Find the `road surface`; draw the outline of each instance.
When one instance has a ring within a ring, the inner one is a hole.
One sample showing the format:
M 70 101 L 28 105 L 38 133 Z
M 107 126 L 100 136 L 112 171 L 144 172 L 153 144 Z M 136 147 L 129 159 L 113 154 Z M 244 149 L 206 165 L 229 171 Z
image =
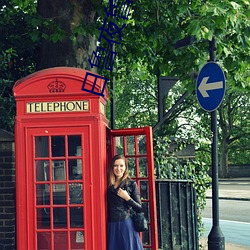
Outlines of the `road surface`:
M 243 247 L 250 250 L 250 181 L 244 181 L 234 182 L 227 181 L 225 182 L 219 182 L 219 194 L 220 198 L 219 203 L 219 209 L 220 227 L 223 234 L 225 238 L 225 243 L 232 243 Z M 205 237 L 207 237 L 210 232 L 212 228 L 212 199 L 208 198 L 207 201 L 206 207 L 202 214 L 203 220 L 205 227 Z M 207 191 L 207 198 L 212 196 L 211 190 Z

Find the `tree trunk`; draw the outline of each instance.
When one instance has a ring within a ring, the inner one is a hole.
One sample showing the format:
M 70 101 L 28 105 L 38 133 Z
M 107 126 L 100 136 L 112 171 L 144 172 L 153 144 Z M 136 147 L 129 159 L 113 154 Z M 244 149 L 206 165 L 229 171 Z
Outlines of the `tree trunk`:
M 38 14 L 45 19 L 52 20 L 55 25 L 53 28 L 49 26 L 49 28 L 43 27 L 42 32 L 50 36 L 55 33 L 55 29 L 58 27 L 62 30 L 64 34 L 61 40 L 56 42 L 51 41 L 51 39 L 43 39 L 38 54 L 38 60 L 37 69 L 41 69 L 59 66 L 66 66 L 75 67 L 92 70 L 88 61 L 91 57 L 92 53 L 96 48 L 96 38 L 88 34 L 84 35 L 84 32 L 73 35 L 76 32 L 73 32 L 75 28 L 81 26 L 82 30 L 86 31 L 86 28 L 96 23 L 96 12 L 93 5 L 93 1 L 87 0 L 38 0 Z M 99 4 L 102 1 L 98 0 Z
M 220 159 L 219 163 L 220 161 L 219 168 L 219 177 L 222 178 L 227 178 L 228 176 L 228 145 L 226 141 L 224 140 L 222 140 L 220 146 Z

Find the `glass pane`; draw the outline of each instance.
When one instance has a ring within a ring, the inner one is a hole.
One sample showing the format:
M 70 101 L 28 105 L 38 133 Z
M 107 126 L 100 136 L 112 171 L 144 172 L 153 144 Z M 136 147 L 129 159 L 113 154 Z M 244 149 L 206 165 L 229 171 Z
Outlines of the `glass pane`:
M 60 250 L 67 250 L 68 248 L 68 241 L 67 232 L 54 232 L 54 249 L 57 250 L 57 249 Z
M 145 217 L 149 223 L 150 221 L 150 211 L 149 202 L 143 202 L 142 205 L 142 210 L 144 213 Z
M 44 185 L 45 189 L 43 190 L 42 199 L 42 204 L 45 205 L 49 205 L 50 203 L 50 185 L 48 184 L 46 184 Z
M 116 154 L 120 154 L 124 155 L 124 148 L 123 137 L 115 137 L 116 143 Z
M 50 217 L 49 208 L 40 208 L 38 209 L 37 210 L 37 228 L 39 229 L 50 228 Z
M 37 235 L 37 249 L 39 250 L 43 249 L 41 250 L 50 250 L 51 248 L 51 236 L 50 232 L 38 232 Z
M 140 173 L 140 177 L 147 177 L 148 175 L 148 167 L 147 158 L 139 158 L 139 163 Z
M 41 205 L 45 204 L 45 196 L 50 194 L 46 192 L 45 189 L 45 185 L 36 185 L 36 203 L 37 205 Z M 48 187 L 49 189 L 49 185 L 47 185 Z
M 71 135 L 73 136 L 68 136 L 68 156 L 81 156 L 81 136 L 79 135 Z
M 136 166 L 135 162 L 135 158 L 128 158 L 128 162 L 129 176 L 133 178 L 136 177 L 136 169 L 135 165 Z
M 83 207 L 73 207 L 75 208 L 70 208 L 70 226 L 73 227 L 83 227 Z
M 53 181 L 57 181 L 66 180 L 65 165 L 65 161 L 53 161 L 52 163 L 52 167 Z
M 73 159 L 75 160 L 70 160 L 68 161 L 69 173 L 69 179 L 72 180 L 81 180 L 82 178 L 82 160 L 80 159 Z
M 52 157 L 65 156 L 65 140 L 64 136 L 52 136 L 51 139 L 52 155 Z
M 53 184 L 53 204 L 66 204 L 66 185 L 64 184 Z
M 134 140 L 134 136 L 126 136 L 127 148 L 127 154 L 130 155 L 135 155 L 135 147 Z
M 36 136 L 35 139 L 35 157 L 47 157 L 49 156 L 48 145 L 48 136 Z
M 36 164 L 36 181 L 48 181 L 50 180 L 49 175 L 49 161 L 47 161 L 37 160 L 35 164 Z
M 141 196 L 143 200 L 148 200 L 149 198 L 149 192 L 148 181 L 140 181 L 140 190 Z
M 143 245 L 151 245 L 151 231 L 149 226 L 149 229 L 146 231 L 142 232 L 142 241 Z
M 139 135 L 138 137 L 137 135 L 137 139 L 139 150 L 139 154 L 146 154 L 146 135 Z
M 73 184 L 69 184 L 70 201 L 70 204 L 82 204 L 83 202 L 82 188 L 82 184 L 78 183 L 71 183 Z
M 70 233 L 71 235 L 71 249 L 84 249 L 84 231 L 75 231 Z
M 55 228 L 60 227 L 65 227 L 67 224 L 67 219 L 66 208 L 54 208 L 53 211 L 54 222 L 54 226 Z

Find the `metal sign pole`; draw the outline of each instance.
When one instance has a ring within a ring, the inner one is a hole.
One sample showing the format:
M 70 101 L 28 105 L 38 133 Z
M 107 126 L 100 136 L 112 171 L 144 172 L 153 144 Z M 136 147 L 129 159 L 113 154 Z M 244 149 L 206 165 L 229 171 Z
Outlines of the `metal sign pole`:
M 213 218 L 213 225 L 211 230 L 208 236 L 208 250 L 224 250 L 225 248 L 225 239 L 219 225 L 219 194 L 218 189 L 219 191 L 218 178 L 218 140 L 217 117 L 217 111 L 215 108 L 215 110 L 211 112 L 211 128 L 213 137 L 212 142 L 212 196 Z M 211 42 L 209 42 L 210 61 L 216 61 L 215 52 L 216 48 L 216 44 L 215 39 L 214 37 Z

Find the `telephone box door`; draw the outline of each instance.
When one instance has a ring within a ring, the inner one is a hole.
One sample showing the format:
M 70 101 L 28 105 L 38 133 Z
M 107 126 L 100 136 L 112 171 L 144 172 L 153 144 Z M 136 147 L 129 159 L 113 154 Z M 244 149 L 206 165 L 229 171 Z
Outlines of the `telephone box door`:
M 29 240 L 28 244 L 30 249 L 43 250 L 54 250 L 91 249 L 92 230 L 91 211 L 91 189 L 89 165 L 90 156 L 89 147 L 89 130 L 88 126 L 82 127 L 44 128 L 27 128 L 27 144 L 29 155 L 26 156 L 28 166 L 27 167 L 27 189 L 29 200 L 27 206 L 27 211 L 29 223 L 28 230 Z
M 155 185 L 154 172 L 153 155 L 152 132 L 152 127 L 145 127 L 141 128 L 122 129 L 116 130 L 109 130 L 111 150 L 110 159 L 117 154 L 123 154 L 128 160 L 129 169 L 130 177 L 136 181 L 138 185 L 142 200 L 143 211 L 149 223 L 149 230 L 145 232 L 141 233 L 142 240 L 144 249 L 157 250 L 158 248 L 157 224 L 156 207 Z

